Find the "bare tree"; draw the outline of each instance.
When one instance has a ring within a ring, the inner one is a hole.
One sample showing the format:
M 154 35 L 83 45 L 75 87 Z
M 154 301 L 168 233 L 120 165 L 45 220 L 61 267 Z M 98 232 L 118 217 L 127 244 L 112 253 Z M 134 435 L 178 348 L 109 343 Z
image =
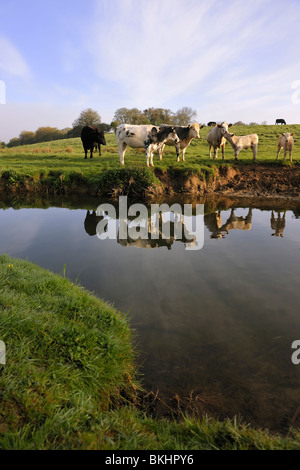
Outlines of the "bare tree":
M 175 124 L 177 125 L 186 126 L 192 123 L 196 119 L 197 113 L 196 111 L 189 107 L 183 107 L 177 111 L 175 115 Z

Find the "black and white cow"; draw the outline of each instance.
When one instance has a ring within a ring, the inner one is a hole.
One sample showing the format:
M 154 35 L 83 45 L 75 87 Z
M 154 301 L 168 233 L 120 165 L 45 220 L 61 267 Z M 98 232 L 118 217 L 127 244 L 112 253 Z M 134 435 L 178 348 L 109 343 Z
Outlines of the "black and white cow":
M 276 119 L 275 124 L 275 125 L 280 124 L 286 125 L 286 121 L 283 119 Z
M 121 165 L 124 165 L 124 158 L 127 146 L 134 148 L 145 148 L 146 152 L 146 160 L 147 166 L 153 166 L 153 153 L 159 150 L 164 143 L 171 140 L 176 147 L 177 156 L 179 156 L 180 149 L 179 146 L 179 139 L 173 126 L 168 126 L 162 127 L 150 125 L 138 125 L 120 124 L 115 131 Z
M 87 151 L 90 150 L 90 158 L 93 158 L 93 150 L 95 146 L 98 147 L 99 151 L 99 157 L 101 154 L 101 144 L 106 146 L 106 142 L 105 138 L 104 133 L 99 127 L 95 126 L 84 126 L 81 132 L 81 138 L 84 149 L 85 155 L 85 160 L 87 157 Z
M 191 125 L 185 126 L 173 126 L 176 132 L 180 141 L 179 144 L 180 149 L 182 152 L 182 161 L 185 161 L 185 152 L 190 143 L 193 138 L 200 139 L 200 135 L 199 132 L 203 125 L 200 125 L 196 122 Z M 174 145 L 174 142 L 171 140 L 166 142 L 158 150 L 160 160 L 162 160 L 163 151 L 165 145 Z M 179 156 L 177 153 L 177 160 L 179 163 Z

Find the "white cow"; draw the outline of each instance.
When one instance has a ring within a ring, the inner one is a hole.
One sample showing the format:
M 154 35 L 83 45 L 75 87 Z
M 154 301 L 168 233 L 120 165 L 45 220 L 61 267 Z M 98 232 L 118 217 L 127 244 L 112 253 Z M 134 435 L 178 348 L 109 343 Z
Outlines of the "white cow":
M 277 159 L 279 158 L 279 154 L 281 150 L 282 147 L 284 151 L 284 160 L 286 160 L 286 155 L 288 150 L 289 153 L 290 161 L 292 161 L 292 152 L 294 144 L 293 133 L 282 133 L 279 138 L 278 144 L 277 155 Z
M 237 160 L 238 154 L 239 154 L 241 150 L 246 150 L 250 148 L 252 149 L 253 155 L 253 160 L 256 160 L 258 143 L 258 136 L 257 134 L 253 134 L 242 136 L 237 136 L 232 133 L 230 133 L 224 129 L 222 129 L 222 133 L 225 138 L 230 144 L 234 150 L 235 154 L 235 160 Z
M 206 139 L 209 145 L 209 158 L 211 158 L 211 149 L 213 146 L 214 150 L 214 157 L 212 158 L 216 159 L 217 158 L 218 150 L 220 147 L 222 150 L 222 155 L 223 161 L 225 158 L 225 150 L 226 140 L 223 135 L 222 131 L 224 130 L 228 131 L 228 130 L 232 125 L 233 124 L 228 124 L 225 122 L 220 123 L 222 124 L 218 124 L 210 130 L 208 134 Z
M 185 152 L 190 143 L 193 138 L 200 139 L 200 135 L 199 132 L 203 125 L 200 125 L 196 122 L 192 124 L 187 126 L 175 126 L 175 130 L 180 140 L 179 146 L 182 153 L 182 161 L 185 161 Z M 160 160 L 162 160 L 163 151 L 165 145 L 174 145 L 174 142 L 171 140 L 166 142 L 162 146 L 158 151 Z M 177 160 L 179 163 L 179 156 L 177 156 Z
M 124 158 L 127 146 L 134 148 L 145 148 L 146 152 L 146 158 L 147 166 L 153 166 L 153 153 L 159 150 L 164 143 L 171 140 L 175 144 L 177 155 L 179 155 L 179 139 L 173 126 L 168 126 L 162 127 L 150 125 L 140 125 L 120 124 L 115 131 L 121 165 L 124 165 Z

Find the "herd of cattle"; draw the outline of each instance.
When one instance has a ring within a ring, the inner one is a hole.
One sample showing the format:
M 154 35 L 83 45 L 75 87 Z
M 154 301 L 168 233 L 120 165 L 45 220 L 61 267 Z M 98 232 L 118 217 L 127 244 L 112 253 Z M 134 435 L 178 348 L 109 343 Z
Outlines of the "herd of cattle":
M 146 153 L 146 160 L 147 166 L 153 166 L 153 156 L 154 152 L 158 152 L 161 161 L 165 145 L 171 145 L 176 147 L 177 161 L 179 162 L 181 153 L 183 162 L 185 159 L 185 151 L 193 139 L 200 139 L 200 129 L 205 127 L 195 122 L 191 125 L 185 126 L 179 126 L 161 125 L 157 126 L 149 125 L 139 125 L 121 124 L 115 129 L 115 133 L 121 165 L 124 165 L 124 159 L 127 146 L 134 148 L 144 148 Z M 209 122 L 208 124 L 211 128 L 206 138 L 209 145 L 209 156 L 211 159 L 212 147 L 214 151 L 213 159 L 217 158 L 218 150 L 221 149 L 223 161 L 225 158 L 225 147 L 227 141 L 234 150 L 235 159 L 237 162 L 239 153 L 243 150 L 251 148 L 253 153 L 253 160 L 256 160 L 258 144 L 259 139 L 257 134 L 253 134 L 238 136 L 228 131 L 233 124 Z M 89 150 L 92 159 L 94 149 L 97 148 L 101 156 L 101 145 L 106 145 L 104 133 L 101 129 L 95 126 L 86 126 L 82 129 L 81 138 L 85 154 L 86 159 Z M 279 157 L 279 152 L 283 149 L 285 161 L 288 152 L 290 160 L 292 162 L 292 152 L 294 144 L 293 133 L 283 133 L 279 136 L 277 151 L 277 160 Z M 275 124 L 285 124 L 285 120 L 277 119 Z

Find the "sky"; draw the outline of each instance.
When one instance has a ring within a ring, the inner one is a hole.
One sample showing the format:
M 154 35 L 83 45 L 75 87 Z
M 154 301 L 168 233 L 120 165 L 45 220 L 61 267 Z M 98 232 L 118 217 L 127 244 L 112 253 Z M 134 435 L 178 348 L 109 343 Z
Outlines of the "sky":
M 175 112 L 186 105 L 197 112 L 196 120 L 201 123 L 225 121 L 229 123 L 238 121 L 274 124 L 276 118 L 283 118 L 288 123 L 300 123 L 300 0 L 144 0 L 0 0 L 0 141 L 7 142 L 24 130 L 34 131 L 43 126 L 62 128 L 70 127 L 84 109 L 91 108 L 100 114 L 102 122 L 111 123 L 116 110 L 122 107 L 144 110 L 148 107 L 163 107 Z

